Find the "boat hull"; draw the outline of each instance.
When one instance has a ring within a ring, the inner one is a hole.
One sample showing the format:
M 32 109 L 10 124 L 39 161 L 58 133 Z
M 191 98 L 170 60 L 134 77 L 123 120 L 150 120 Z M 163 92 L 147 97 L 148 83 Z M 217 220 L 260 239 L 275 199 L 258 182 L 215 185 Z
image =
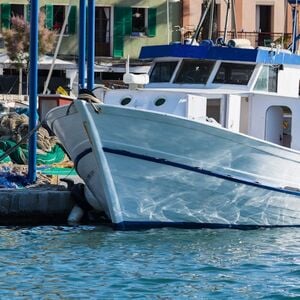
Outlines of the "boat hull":
M 75 101 L 76 118 L 84 124 L 81 131 L 84 147 L 70 146 L 77 149 L 71 156 L 75 162 L 79 173 L 93 194 L 98 200 L 117 229 L 130 229 L 168 226 L 189 228 L 212 227 L 254 228 L 262 226 L 300 226 L 300 194 L 298 182 L 300 182 L 300 153 L 276 145 L 231 132 L 222 128 L 173 116 L 134 109 L 128 109 L 100 104 L 101 112 L 96 112 L 93 107 L 82 101 Z M 54 132 L 65 131 L 61 118 L 54 129 Z M 64 144 L 73 143 L 62 140 Z
M 122 220 L 115 225 L 119 228 L 142 227 L 174 226 L 187 227 L 235 227 L 240 228 L 264 226 L 280 226 L 300 224 L 299 216 L 300 210 L 299 195 L 291 191 L 286 191 L 235 178 L 227 178 L 223 175 L 195 167 L 166 160 L 160 160 L 153 157 L 136 155 L 132 153 L 115 151 L 105 149 L 106 155 L 115 184 L 122 211 Z

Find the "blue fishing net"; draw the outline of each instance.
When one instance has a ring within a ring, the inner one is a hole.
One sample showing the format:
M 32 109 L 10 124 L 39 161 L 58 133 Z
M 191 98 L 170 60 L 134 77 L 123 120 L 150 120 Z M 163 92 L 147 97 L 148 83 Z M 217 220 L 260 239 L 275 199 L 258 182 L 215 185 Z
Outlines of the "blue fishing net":
M 5 168 L 4 171 L 0 171 L 0 188 L 22 188 L 29 184 L 27 177 L 26 176 L 15 173 L 9 168 Z

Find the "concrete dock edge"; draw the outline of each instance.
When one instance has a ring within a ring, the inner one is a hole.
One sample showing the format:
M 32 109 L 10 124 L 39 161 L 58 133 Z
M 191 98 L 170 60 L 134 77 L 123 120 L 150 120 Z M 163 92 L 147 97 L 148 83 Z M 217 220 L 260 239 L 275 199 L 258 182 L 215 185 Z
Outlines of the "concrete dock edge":
M 39 188 L 35 189 L 0 189 L 0 225 L 6 226 L 9 225 L 28 225 L 43 224 L 66 223 L 69 214 L 75 204 L 71 197 L 71 192 L 68 190 L 57 190 Z

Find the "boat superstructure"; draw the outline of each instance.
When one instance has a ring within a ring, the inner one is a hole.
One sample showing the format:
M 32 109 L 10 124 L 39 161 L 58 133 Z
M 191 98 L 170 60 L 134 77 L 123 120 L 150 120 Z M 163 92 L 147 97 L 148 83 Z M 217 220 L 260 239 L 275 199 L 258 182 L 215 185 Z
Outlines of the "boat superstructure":
M 278 46 L 271 48 L 244 48 L 213 45 L 205 40 L 201 45 L 197 46 L 176 44 L 172 45 L 143 47 L 140 57 L 144 59 L 154 58 L 154 62 L 150 71 L 150 81 L 146 88 L 168 90 L 187 91 L 201 96 L 207 99 L 207 116 L 213 118 L 223 126 L 234 131 L 243 133 L 295 149 L 300 149 L 300 144 L 296 134 L 299 130 L 298 106 L 300 74 L 300 57 L 287 50 L 282 49 Z

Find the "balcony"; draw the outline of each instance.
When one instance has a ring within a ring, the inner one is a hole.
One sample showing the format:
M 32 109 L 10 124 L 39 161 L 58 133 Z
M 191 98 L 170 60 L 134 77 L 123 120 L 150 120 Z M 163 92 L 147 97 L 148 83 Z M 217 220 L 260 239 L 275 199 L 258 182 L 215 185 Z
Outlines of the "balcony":
M 235 38 L 242 39 L 248 39 L 251 43 L 251 45 L 255 48 L 259 46 L 270 47 L 272 42 L 279 45 L 283 45 L 283 48 L 287 48 L 290 44 L 292 40 L 292 34 L 290 33 L 286 33 L 262 32 L 250 32 L 240 31 L 242 32 L 237 32 L 237 37 Z M 233 39 L 234 37 L 234 32 L 233 32 L 228 31 L 226 36 L 226 40 Z M 224 31 L 219 31 L 217 36 L 224 36 Z

